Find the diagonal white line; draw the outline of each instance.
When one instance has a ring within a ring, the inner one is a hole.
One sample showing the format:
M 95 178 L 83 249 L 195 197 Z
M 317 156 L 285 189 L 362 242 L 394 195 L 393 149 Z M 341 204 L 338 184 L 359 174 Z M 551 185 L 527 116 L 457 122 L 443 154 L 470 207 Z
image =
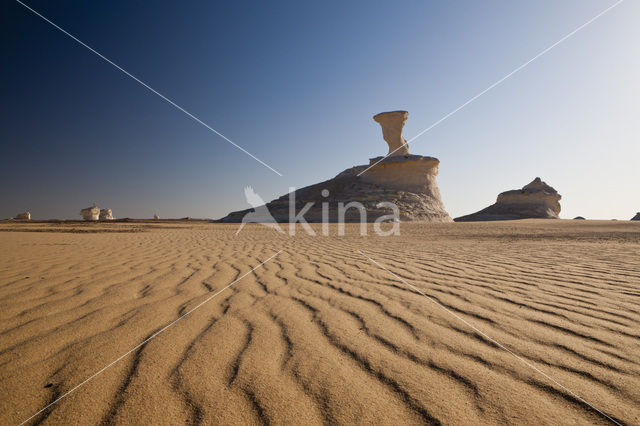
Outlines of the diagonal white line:
M 597 408 L 569 389 L 523 358 L 513 352 L 505 346 L 476 327 L 440 303 L 435 299 L 429 296 L 419 289 L 385 267 L 364 253 L 360 250 L 355 250 L 371 262 L 387 272 L 397 279 L 434 303 L 478 333 L 504 350 L 535 371 L 539 373 L 552 382 L 563 389 L 582 402 L 587 405 L 610 421 L 617 425 L 622 426 L 619 422 L 615 420 L 605 413 Z
M 30 417 L 24 420 L 20 425 L 21 426 L 52 406 L 75 391 L 79 388 L 87 383 L 139 348 L 143 346 L 175 324 L 183 318 L 190 314 L 227 289 L 268 262 L 272 259 L 280 254 L 283 250 L 279 250 L 279 251 L 235 280 L 212 295 L 181 316 L 174 320 L 128 351 L 86 379 L 34 414 Z
M 589 20 L 566 35 L 509 73 L 453 110 L 406 142 L 407 144 L 413 141 L 438 125 L 488 92 L 542 56 L 601 17 L 626 0 L 618 0 L 618 1 Z M 385 159 L 392 155 L 405 145 L 401 145 L 373 164 L 369 166 L 357 175 L 358 177 Z
M 21 1 L 17 0 L 15 1 L 72 39 L 98 56 L 102 59 L 116 68 L 120 71 L 179 110 L 220 137 L 261 164 L 280 176 L 284 176 L 281 173 L 258 158 L 239 145 L 234 142 L 221 133 L 210 126 L 191 113 L 162 94 L 124 69 L 94 49 L 71 34 L 38 12 Z

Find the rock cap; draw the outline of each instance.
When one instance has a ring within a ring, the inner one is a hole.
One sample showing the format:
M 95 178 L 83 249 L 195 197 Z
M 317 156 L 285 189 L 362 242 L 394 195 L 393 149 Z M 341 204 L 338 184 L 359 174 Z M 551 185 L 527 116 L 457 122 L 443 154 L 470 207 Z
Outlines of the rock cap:
M 383 136 L 389 147 L 389 153 L 386 155 L 393 156 L 409 155 L 408 145 L 402 134 L 402 130 L 408 117 L 408 111 L 398 110 L 400 111 L 393 111 L 380 113 L 373 116 L 374 121 L 378 122 L 382 128 Z

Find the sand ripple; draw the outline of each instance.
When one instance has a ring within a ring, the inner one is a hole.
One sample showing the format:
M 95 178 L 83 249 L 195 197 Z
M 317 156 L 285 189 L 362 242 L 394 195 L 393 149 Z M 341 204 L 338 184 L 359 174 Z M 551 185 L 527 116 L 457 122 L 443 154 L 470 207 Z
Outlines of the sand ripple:
M 114 224 L 114 232 L 71 232 L 56 232 L 60 225 L 21 226 L 18 233 L 5 224 L 0 235 L 0 424 L 18 424 L 281 249 L 281 254 L 32 420 L 44 424 L 193 424 L 293 424 L 511 424 L 608 423 L 599 413 L 359 254 L 359 249 L 622 424 L 640 424 L 640 224 L 618 222 L 522 221 L 486 224 L 402 224 L 402 237 L 359 237 L 354 226 L 347 237 L 287 237 L 258 225 L 249 225 L 236 237 L 236 225 L 191 224 L 137 228 L 130 224 Z

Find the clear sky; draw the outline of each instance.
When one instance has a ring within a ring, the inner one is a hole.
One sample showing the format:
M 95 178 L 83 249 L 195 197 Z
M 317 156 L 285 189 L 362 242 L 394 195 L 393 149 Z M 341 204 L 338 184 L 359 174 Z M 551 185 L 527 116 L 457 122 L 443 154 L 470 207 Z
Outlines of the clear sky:
M 0 219 L 29 209 L 35 219 L 78 218 L 78 210 L 93 203 L 112 209 L 116 217 L 220 217 L 232 210 L 248 208 L 242 189 L 249 184 L 267 201 L 288 192 L 289 186 L 301 187 L 328 179 L 345 169 L 388 152 L 379 127 L 371 118 L 375 113 L 405 108 L 410 114 L 404 133 L 407 140 L 614 3 L 610 0 L 452 1 L 218 2 L 24 1 L 29 5 L 284 174 L 280 178 L 12 0 L 0 6 L 0 92 L 1 96 Z M 438 157 L 441 162 L 438 180 L 446 208 L 453 218 L 491 205 L 499 192 L 522 187 L 538 175 L 562 194 L 562 217 L 630 219 L 640 208 L 640 1 L 628 0 L 410 144 L 411 153 Z

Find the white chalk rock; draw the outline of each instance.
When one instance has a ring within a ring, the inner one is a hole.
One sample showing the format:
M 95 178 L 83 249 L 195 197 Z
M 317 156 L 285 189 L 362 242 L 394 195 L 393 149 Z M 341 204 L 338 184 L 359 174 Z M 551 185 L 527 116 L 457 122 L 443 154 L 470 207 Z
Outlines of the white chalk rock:
M 112 210 L 110 209 L 101 209 L 99 215 L 99 219 L 102 220 L 114 220 L 115 218 L 113 217 Z
M 80 214 L 85 221 L 95 221 L 99 220 L 100 214 L 100 210 L 95 204 L 94 206 L 83 209 L 80 212 Z
M 455 221 L 482 221 L 523 219 L 534 218 L 542 218 L 557 219 L 561 210 L 560 202 L 561 196 L 553 187 L 546 184 L 538 176 L 530 183 L 519 190 L 512 190 L 503 192 L 498 195 L 496 203 L 484 209 L 472 214 L 456 218 Z
M 31 220 L 31 216 L 30 212 L 24 212 L 16 215 L 15 219 L 18 220 Z
M 402 131 L 408 117 L 408 111 L 392 111 L 380 113 L 374 116 L 373 119 L 381 125 L 384 139 L 387 143 L 389 147 L 389 151 L 388 156 L 395 156 L 408 155 L 409 153 L 408 144 L 402 135 Z
M 449 222 L 453 221 L 445 209 L 436 180 L 438 172 L 439 160 L 432 157 L 410 154 L 406 140 L 402 137 L 402 129 L 408 117 L 408 111 L 392 111 L 375 115 L 373 119 L 381 125 L 384 139 L 388 143 L 389 153 L 387 157 L 370 158 L 369 166 L 363 165 L 348 169 L 329 180 L 296 190 L 295 194 L 296 202 L 295 211 L 311 202 L 303 217 L 309 222 L 322 222 L 325 217 L 322 203 L 327 203 L 328 222 L 336 222 L 341 219 L 338 212 L 340 203 L 358 202 L 364 206 L 367 221 L 373 221 L 380 217 L 390 215 L 390 209 L 377 205 L 383 202 L 395 204 L 399 212 L 399 221 Z M 287 194 L 264 205 L 272 218 L 279 222 L 291 221 L 289 201 L 291 197 Z M 264 209 L 251 203 L 254 208 L 233 212 L 221 219 L 222 222 L 242 222 L 245 217 Z M 351 209 L 343 220 L 350 222 L 363 220 L 356 209 Z

